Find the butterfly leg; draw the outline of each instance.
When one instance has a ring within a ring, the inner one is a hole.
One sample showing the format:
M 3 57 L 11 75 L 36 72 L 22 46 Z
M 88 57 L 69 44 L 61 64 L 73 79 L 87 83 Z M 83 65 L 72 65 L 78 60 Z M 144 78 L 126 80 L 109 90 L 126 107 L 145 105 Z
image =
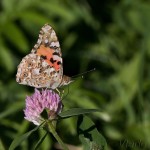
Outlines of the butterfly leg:
M 57 87 L 56 90 L 60 96 L 61 93 L 58 89 Z
M 61 98 L 63 101 L 63 96 L 65 91 L 64 90 L 63 88 Z
M 61 99 L 63 98 L 64 92 L 64 88 L 61 92 L 57 87 L 56 90 L 58 93 Z
M 66 98 L 69 93 L 69 86 L 68 84 L 68 88 L 67 92 L 62 99 L 62 100 Z M 63 90 L 63 95 L 65 92 L 63 88 Z
M 68 86 L 67 94 L 65 94 L 65 90 L 63 88 L 61 88 L 61 92 L 57 89 L 58 92 L 60 93 L 59 95 L 60 95 L 61 98 L 61 100 L 64 100 L 67 96 L 69 94 L 69 85 Z M 65 95 L 64 94 L 65 94 Z

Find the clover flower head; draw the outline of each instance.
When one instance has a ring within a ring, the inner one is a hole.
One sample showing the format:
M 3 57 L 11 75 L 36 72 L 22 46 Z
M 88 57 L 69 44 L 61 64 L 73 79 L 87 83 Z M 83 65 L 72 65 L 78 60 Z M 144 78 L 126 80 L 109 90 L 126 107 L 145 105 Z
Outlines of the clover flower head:
M 35 89 L 35 91 L 33 95 L 29 96 L 26 97 L 26 106 L 24 110 L 25 117 L 24 118 L 29 121 L 34 123 L 36 125 L 40 125 L 44 120 L 44 118 L 42 117 L 42 113 L 45 109 L 47 113 L 47 119 L 51 120 L 56 118 L 58 113 L 60 113 L 62 109 L 62 103 L 60 99 L 59 95 L 51 90 L 46 89 L 41 91 Z

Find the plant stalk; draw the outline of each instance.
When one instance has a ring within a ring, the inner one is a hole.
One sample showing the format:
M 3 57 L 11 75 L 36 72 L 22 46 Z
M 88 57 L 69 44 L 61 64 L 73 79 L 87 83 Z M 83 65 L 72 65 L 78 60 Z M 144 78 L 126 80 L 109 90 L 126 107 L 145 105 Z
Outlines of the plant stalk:
M 46 122 L 48 123 L 48 128 L 49 132 L 53 133 L 52 134 L 61 146 L 62 146 L 63 150 L 69 150 L 62 140 L 61 139 L 59 135 L 57 133 L 54 126 L 51 121 Z

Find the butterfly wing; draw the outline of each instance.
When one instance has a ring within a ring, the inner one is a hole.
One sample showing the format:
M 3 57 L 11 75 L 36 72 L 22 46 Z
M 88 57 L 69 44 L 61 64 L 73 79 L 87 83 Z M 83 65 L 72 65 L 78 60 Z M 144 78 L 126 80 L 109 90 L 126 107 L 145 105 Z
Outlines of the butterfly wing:
M 24 84 L 38 88 L 42 88 L 47 87 L 45 88 L 50 88 L 54 89 L 58 87 L 61 82 L 63 74 L 62 60 L 62 56 L 60 47 L 58 39 L 55 32 L 51 26 L 47 24 L 45 24 L 42 28 L 40 32 L 38 41 L 37 42 L 31 52 L 31 53 L 24 57 L 18 67 L 18 71 L 16 77 L 17 82 L 21 83 L 19 84 Z

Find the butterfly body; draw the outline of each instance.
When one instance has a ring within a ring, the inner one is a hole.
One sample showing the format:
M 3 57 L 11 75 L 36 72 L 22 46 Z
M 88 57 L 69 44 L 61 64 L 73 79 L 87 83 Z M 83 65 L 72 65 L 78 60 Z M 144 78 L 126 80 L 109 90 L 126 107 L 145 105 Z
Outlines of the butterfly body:
M 57 36 L 55 32 L 51 26 L 47 24 L 45 24 L 42 28 L 40 32 L 38 41 L 37 42 L 32 50 L 30 54 L 26 55 L 22 60 L 18 66 L 18 69 L 16 77 L 16 81 L 20 84 L 22 84 L 32 86 L 36 88 L 48 88 L 55 89 L 61 86 L 67 85 L 68 84 L 72 81 L 70 77 L 63 75 L 63 64 L 61 51 Z

